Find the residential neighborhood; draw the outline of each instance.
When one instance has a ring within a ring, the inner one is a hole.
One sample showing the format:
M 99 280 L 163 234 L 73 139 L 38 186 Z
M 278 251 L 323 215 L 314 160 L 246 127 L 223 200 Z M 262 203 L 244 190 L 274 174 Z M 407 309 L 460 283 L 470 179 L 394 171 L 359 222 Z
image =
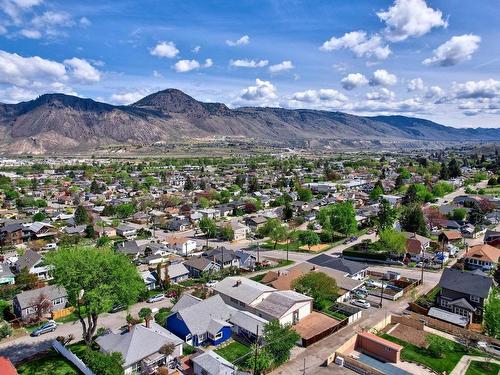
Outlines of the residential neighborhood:
M 0 307 L 3 315 L 0 330 L 0 356 L 13 365 L 19 374 L 32 374 L 50 358 L 69 373 L 120 374 L 288 374 L 311 373 L 414 374 L 450 373 L 474 362 L 463 358 L 485 358 L 486 367 L 496 368 L 500 352 L 500 296 L 498 289 L 500 186 L 498 154 L 478 155 L 454 150 L 446 153 L 346 155 L 342 158 L 280 155 L 231 159 L 138 159 L 118 162 L 112 159 L 2 159 L 0 170 Z M 445 348 L 441 354 L 433 351 L 438 344 Z

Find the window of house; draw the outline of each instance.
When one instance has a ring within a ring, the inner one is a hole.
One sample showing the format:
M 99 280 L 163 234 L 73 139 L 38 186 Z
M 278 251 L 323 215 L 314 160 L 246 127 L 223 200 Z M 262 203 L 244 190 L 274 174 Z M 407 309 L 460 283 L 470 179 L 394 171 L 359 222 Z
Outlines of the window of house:
M 63 303 L 63 298 L 57 298 L 53 300 L 53 305 L 58 305 L 62 303 Z
M 449 304 L 447 300 L 441 299 L 440 301 L 440 305 L 443 307 L 448 308 L 449 306 Z
M 222 338 L 223 334 L 222 332 L 218 332 L 215 337 L 214 339 L 217 340 L 221 338 Z
M 479 296 L 471 295 L 470 296 L 470 300 L 473 302 L 479 303 L 480 302 L 480 298 Z

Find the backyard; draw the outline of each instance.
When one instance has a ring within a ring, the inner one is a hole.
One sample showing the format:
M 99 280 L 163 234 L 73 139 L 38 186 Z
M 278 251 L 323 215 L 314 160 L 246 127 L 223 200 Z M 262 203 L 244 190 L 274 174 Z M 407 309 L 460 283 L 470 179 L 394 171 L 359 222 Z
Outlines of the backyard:
M 418 363 L 422 364 L 430 368 L 436 372 L 441 373 L 445 372 L 449 374 L 464 355 L 484 356 L 484 354 L 478 350 L 473 348 L 468 350 L 462 345 L 445 339 L 449 345 L 442 348 L 440 357 L 433 356 L 428 349 L 414 345 L 394 337 L 388 334 L 383 334 L 380 336 L 404 347 L 401 353 L 401 359 L 406 361 Z M 429 334 L 431 336 L 435 335 Z
M 219 349 L 215 350 L 216 353 L 230 362 L 233 363 L 251 351 L 251 348 L 237 341 L 234 341 L 229 344 Z
M 79 375 L 80 371 L 62 356 L 54 350 L 51 350 L 44 356 L 29 362 L 24 363 L 18 366 L 17 369 L 19 375 L 36 375 L 40 374 L 63 375 Z M 74 344 L 69 346 L 70 350 L 77 355 L 86 347 L 82 344 Z

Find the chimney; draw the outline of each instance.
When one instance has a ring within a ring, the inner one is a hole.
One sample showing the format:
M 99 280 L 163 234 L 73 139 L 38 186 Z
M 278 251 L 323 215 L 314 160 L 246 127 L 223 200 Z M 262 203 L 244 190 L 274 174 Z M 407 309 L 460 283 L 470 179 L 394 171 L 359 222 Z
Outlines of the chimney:
M 235 287 L 239 287 L 237 286 L 241 285 L 241 280 L 237 280 L 235 284 Z
M 127 325 L 128 332 L 131 332 L 133 325 L 132 323 L 128 322 Z
M 151 317 L 146 317 L 145 320 L 145 325 L 147 328 L 151 328 L 151 323 L 150 325 L 151 319 Z

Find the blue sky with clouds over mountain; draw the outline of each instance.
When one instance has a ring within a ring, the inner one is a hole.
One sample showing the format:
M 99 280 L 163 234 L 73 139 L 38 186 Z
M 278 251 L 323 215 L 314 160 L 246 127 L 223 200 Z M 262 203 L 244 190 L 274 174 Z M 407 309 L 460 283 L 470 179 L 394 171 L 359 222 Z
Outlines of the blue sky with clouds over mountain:
M 500 12 L 497 0 L 469 1 L 441 0 L 341 1 L 297 0 L 227 1 L 217 0 L 149 1 L 104 1 L 0 0 L 0 102 L 17 102 L 32 99 L 44 92 L 62 92 L 119 104 L 129 104 L 152 92 L 171 87 L 178 88 L 200 100 L 221 101 L 231 106 L 273 106 L 335 110 L 365 115 L 386 114 L 403 114 L 432 119 L 447 125 L 500 127 L 500 30 L 497 25 Z

